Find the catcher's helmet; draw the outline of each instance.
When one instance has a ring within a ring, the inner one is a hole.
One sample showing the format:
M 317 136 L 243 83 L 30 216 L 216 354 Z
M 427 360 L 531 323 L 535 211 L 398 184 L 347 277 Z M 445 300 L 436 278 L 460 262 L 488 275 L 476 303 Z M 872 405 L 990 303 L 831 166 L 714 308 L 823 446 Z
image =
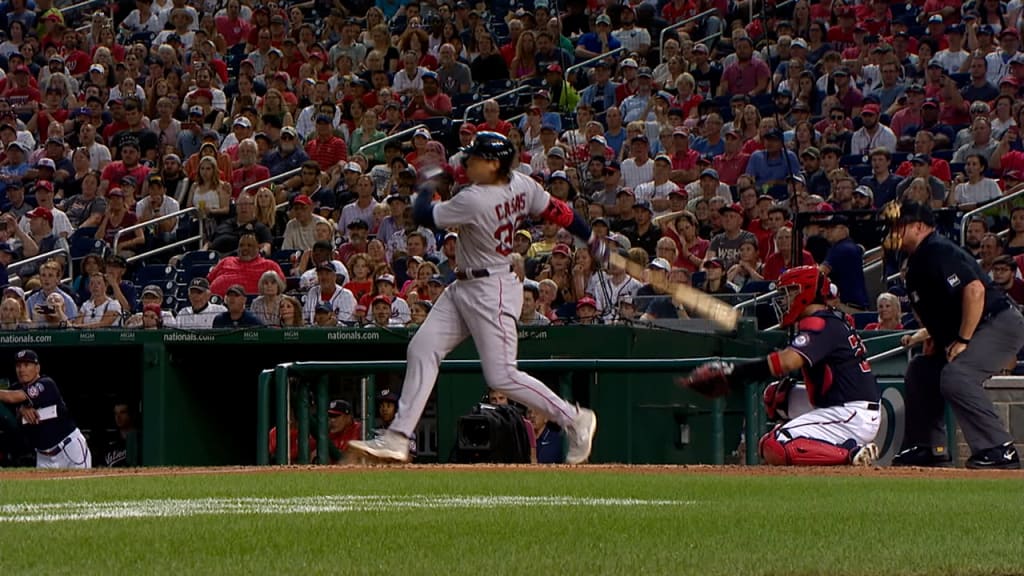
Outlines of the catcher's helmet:
M 781 327 L 786 327 L 795 323 L 809 304 L 824 304 L 830 295 L 830 283 L 816 266 L 800 266 L 786 271 L 779 279 L 776 285 L 777 295 L 773 300 L 773 305 L 779 317 Z
M 500 164 L 499 171 L 507 173 L 512 170 L 515 157 L 515 149 L 511 141 L 500 133 L 488 131 L 481 131 L 476 134 L 472 142 L 461 150 L 466 158 L 474 156 L 488 160 L 497 160 Z

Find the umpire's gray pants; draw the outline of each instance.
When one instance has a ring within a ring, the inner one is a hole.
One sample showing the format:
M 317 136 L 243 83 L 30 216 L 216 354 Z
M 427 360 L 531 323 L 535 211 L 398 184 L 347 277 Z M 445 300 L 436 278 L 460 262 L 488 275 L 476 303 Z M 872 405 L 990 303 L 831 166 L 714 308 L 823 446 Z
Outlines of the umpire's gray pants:
M 932 356 L 918 355 L 910 362 L 906 374 L 906 431 L 904 447 L 923 445 L 933 447 L 946 445 L 946 434 L 944 416 L 944 400 L 949 402 L 973 454 L 1009 442 L 1012 438 L 999 418 L 984 390 L 983 383 L 1004 368 L 1024 345 L 1024 318 L 1016 308 L 1010 308 L 980 324 L 967 348 L 951 363 L 946 363 L 944 350 L 936 350 Z

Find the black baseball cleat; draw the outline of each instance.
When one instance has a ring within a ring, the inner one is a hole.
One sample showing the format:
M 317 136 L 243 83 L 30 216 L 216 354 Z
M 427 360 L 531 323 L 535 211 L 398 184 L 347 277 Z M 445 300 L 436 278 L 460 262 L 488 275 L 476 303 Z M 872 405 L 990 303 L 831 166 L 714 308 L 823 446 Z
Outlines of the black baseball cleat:
M 1016 470 L 1021 468 L 1019 456 L 1017 451 L 1012 442 L 1008 442 L 999 446 L 983 450 L 971 456 L 966 463 L 966 467 L 970 469 L 986 469 L 1009 470 Z
M 944 447 L 938 447 L 933 450 L 931 446 L 918 445 L 900 451 L 892 460 L 891 466 L 941 467 L 949 466 L 951 463 L 951 458 L 946 452 Z

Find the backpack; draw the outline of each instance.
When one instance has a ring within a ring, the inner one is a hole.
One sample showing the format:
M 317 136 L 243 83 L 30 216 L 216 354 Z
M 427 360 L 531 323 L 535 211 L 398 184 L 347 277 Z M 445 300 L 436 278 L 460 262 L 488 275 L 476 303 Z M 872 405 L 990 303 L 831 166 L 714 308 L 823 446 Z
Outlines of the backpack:
M 452 461 L 460 463 L 529 463 L 531 454 L 528 429 L 522 415 L 516 408 L 506 405 L 497 406 L 482 403 L 475 405 L 471 412 L 458 420 L 456 446 L 452 456 Z

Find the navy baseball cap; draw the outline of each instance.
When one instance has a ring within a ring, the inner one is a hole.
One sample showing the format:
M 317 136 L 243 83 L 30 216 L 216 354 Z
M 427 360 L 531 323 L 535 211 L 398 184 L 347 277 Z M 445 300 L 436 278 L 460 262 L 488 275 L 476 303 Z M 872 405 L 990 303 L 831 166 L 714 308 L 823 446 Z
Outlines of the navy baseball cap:
M 327 412 L 330 415 L 352 414 L 352 406 L 348 401 L 339 399 L 340 400 L 334 400 L 330 402 L 328 407 Z
M 0 243 L 0 253 L 12 254 L 12 255 L 17 253 L 9 243 L 5 242 Z
M 317 313 L 332 313 L 334 310 L 330 304 L 322 302 L 316 305 L 314 312 Z
M 16 355 L 15 364 L 26 363 L 32 363 L 39 364 L 39 359 L 37 353 L 34 351 L 29 349 L 25 349 L 18 352 Z
M 377 401 L 379 402 L 386 401 L 394 403 L 397 403 L 399 397 L 398 393 L 388 388 L 385 388 L 378 393 Z

